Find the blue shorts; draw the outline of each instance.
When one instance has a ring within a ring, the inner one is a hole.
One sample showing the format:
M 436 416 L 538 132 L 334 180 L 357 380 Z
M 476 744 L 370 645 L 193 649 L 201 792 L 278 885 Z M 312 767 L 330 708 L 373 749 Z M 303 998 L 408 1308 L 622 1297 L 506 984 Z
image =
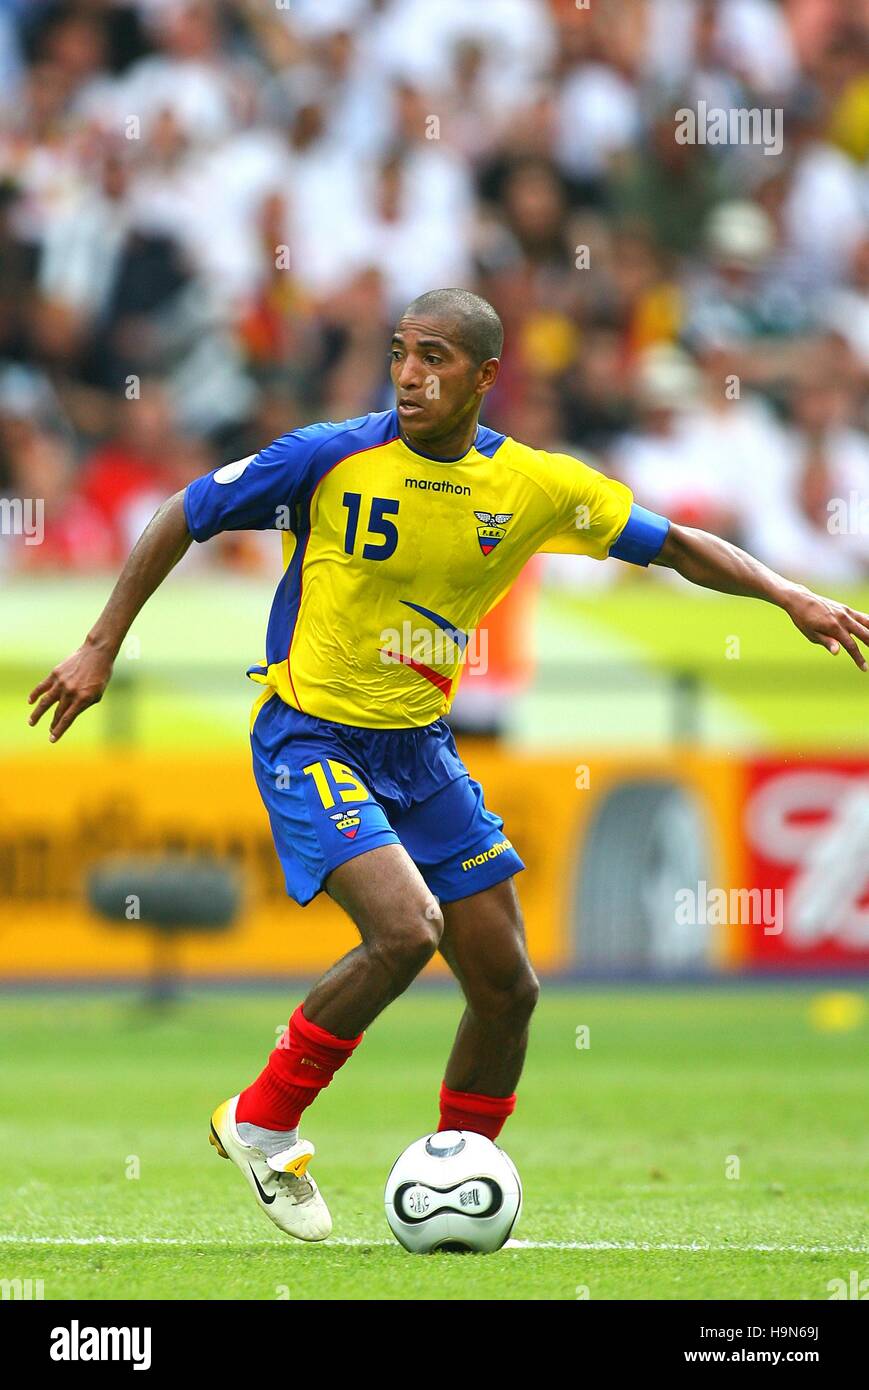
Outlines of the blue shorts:
M 320 892 L 328 874 L 342 863 L 380 845 L 402 844 L 436 897 L 447 903 L 482 891 L 525 868 L 503 831 L 503 820 L 485 807 L 481 786 L 471 778 L 459 756 L 449 727 L 442 719 L 421 728 L 378 730 L 344 725 L 299 713 L 273 694 L 258 712 L 251 736 L 254 774 L 270 819 L 275 845 L 284 871 L 288 894 L 303 906 Z

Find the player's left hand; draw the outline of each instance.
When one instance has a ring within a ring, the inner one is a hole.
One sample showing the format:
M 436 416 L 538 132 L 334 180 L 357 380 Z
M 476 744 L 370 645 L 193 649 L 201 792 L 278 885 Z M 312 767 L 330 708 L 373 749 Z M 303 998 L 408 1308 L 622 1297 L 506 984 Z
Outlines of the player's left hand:
M 824 646 L 831 654 L 836 655 L 841 647 L 845 649 L 859 669 L 865 672 L 869 669 L 866 658 L 857 643 L 857 639 L 869 646 L 869 615 L 834 600 L 822 597 L 801 586 L 796 586 L 785 607 L 796 627 L 810 642 Z

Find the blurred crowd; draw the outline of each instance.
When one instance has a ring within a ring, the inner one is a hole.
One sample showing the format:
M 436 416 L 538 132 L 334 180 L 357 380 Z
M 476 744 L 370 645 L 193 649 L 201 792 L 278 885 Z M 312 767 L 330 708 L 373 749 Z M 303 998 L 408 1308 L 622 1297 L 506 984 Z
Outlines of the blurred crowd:
M 0 567 L 81 571 L 117 566 L 159 500 L 194 476 L 318 418 L 338 420 L 390 406 L 387 343 L 393 318 L 416 293 L 440 285 L 468 285 L 494 302 L 508 333 L 500 381 L 487 406 L 485 422 L 535 446 L 568 452 L 628 482 L 644 505 L 727 536 L 794 576 L 834 584 L 869 578 L 869 451 L 865 397 L 869 364 L 869 249 L 866 162 L 869 155 L 869 39 L 850 0 L 157 0 L 0 0 L 0 497 L 45 499 L 45 541 L 28 547 L 0 534 Z M 781 122 L 783 145 L 677 140 L 678 112 L 704 109 L 765 110 Z M 205 550 L 197 562 L 258 570 L 276 563 L 257 537 L 232 536 Z M 551 560 L 553 578 L 565 583 L 611 582 L 620 568 Z

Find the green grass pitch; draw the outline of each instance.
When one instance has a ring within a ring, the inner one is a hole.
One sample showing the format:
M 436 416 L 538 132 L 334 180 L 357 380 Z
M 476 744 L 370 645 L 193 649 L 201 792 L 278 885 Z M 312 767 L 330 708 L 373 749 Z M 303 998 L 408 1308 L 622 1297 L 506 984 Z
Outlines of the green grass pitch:
M 869 1146 L 865 1122 L 866 1023 L 844 1031 L 816 1032 L 807 989 L 585 991 L 552 986 L 543 991 L 517 1111 L 502 1136 L 524 1179 L 525 1207 L 515 1235 L 519 1245 L 490 1256 L 410 1256 L 392 1241 L 381 1209 L 384 1179 L 399 1150 L 435 1124 L 437 1090 L 460 1004 L 452 990 L 418 986 L 375 1022 L 359 1051 L 308 1115 L 302 1131 L 318 1145 L 314 1171 L 334 1214 L 334 1238 L 321 1246 L 303 1246 L 280 1236 L 255 1207 L 240 1174 L 206 1144 L 210 1110 L 255 1075 L 299 992 L 199 994 L 160 1017 L 147 1014 L 132 997 L 58 995 L 0 1000 L 0 1050 L 5 1059 L 0 1130 L 0 1278 L 43 1279 L 45 1299 L 786 1299 L 827 1300 L 830 1280 L 869 1277 L 869 1239 L 865 1201 Z M 577 1028 L 589 1028 L 589 1047 L 577 1048 Z

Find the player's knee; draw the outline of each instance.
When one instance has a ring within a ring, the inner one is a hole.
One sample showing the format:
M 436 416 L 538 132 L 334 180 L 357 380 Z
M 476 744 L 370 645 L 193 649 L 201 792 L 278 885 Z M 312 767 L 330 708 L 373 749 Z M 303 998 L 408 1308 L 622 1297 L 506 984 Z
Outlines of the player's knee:
M 520 979 L 514 987 L 514 1006 L 518 1015 L 527 1021 L 533 1013 L 539 998 L 540 986 L 536 974 L 528 962 Z
M 522 1028 L 527 1024 L 535 1008 L 539 995 L 539 983 L 530 963 L 526 960 L 518 971 L 514 972 L 508 980 L 494 980 L 481 981 L 478 987 L 473 990 L 469 1001 L 473 1011 L 479 1018 L 502 1025 L 509 1024 L 511 1029 Z
M 423 919 L 429 934 L 434 939 L 434 950 L 439 946 L 444 928 L 444 918 L 437 898 L 431 896 L 424 903 L 422 909 Z
M 432 932 L 420 923 L 418 926 L 409 925 L 380 944 L 377 951 L 394 980 L 408 982 L 422 970 L 437 950 L 437 943 Z
M 444 920 L 437 899 L 431 897 L 424 901 L 415 912 L 404 934 L 405 949 L 413 959 L 420 961 L 419 969 L 428 962 L 438 949 L 444 927 Z
M 527 1023 L 533 1012 L 539 996 L 539 983 L 530 963 L 526 962 L 502 994 L 501 1005 L 504 1014 L 508 1015 L 512 1021 L 522 1024 Z
M 383 962 L 394 979 L 411 979 L 425 966 L 437 950 L 443 930 L 443 917 L 436 899 L 432 898 L 423 901 L 409 911 L 403 911 L 393 926 L 381 932 L 370 948 Z

